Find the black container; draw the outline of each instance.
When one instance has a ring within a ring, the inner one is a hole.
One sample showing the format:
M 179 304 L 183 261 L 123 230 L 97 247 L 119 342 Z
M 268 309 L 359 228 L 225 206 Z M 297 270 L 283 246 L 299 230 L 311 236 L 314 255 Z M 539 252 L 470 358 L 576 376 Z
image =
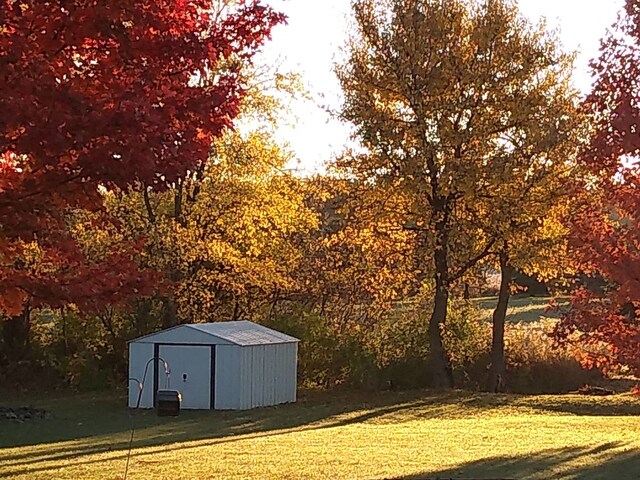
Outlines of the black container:
M 180 392 L 173 390 L 158 390 L 156 398 L 156 407 L 158 416 L 178 416 L 180 411 L 181 397 Z

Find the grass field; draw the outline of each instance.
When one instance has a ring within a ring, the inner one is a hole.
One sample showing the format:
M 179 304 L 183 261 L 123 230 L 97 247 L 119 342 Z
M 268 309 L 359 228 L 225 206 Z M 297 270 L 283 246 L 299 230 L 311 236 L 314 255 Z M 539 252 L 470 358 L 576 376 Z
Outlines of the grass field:
M 640 401 L 626 394 L 608 397 L 487 395 L 458 392 L 436 393 L 415 391 L 402 393 L 358 394 L 308 394 L 296 404 L 243 412 L 182 412 L 178 418 L 157 418 L 152 411 L 134 413 L 137 426 L 129 472 L 129 479 L 417 479 L 421 478 L 458 479 L 638 479 L 640 474 Z M 0 420 L 0 477 L 23 479 L 115 479 L 121 477 L 125 467 L 130 421 L 124 398 L 114 396 L 68 395 L 30 402 L 53 412 L 54 419 L 16 423 Z M 24 399 L 1 400 L 0 404 L 17 406 L 29 403 Z
M 528 323 L 547 320 L 548 319 L 558 319 L 560 315 L 559 311 L 547 310 L 551 297 L 534 297 L 523 295 L 515 295 L 510 298 L 507 313 L 506 322 L 511 323 L 524 322 Z M 491 321 L 493 312 L 497 303 L 497 297 L 483 297 L 472 300 L 480 311 L 482 320 Z M 568 304 L 568 297 L 556 297 L 555 299 L 557 304 L 562 307 Z

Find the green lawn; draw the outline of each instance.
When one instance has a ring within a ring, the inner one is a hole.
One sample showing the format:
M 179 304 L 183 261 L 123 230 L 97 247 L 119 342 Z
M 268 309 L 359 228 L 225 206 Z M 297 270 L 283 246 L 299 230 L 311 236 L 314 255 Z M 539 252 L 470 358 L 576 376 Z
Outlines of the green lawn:
M 416 479 L 420 478 L 607 479 L 637 479 L 640 474 L 640 400 L 625 394 L 610 397 L 487 395 L 460 392 L 438 393 L 418 392 L 362 394 L 313 394 L 302 398 L 297 404 L 244 412 L 182 412 L 178 418 L 157 418 L 152 411 L 135 414 L 137 427 L 129 473 L 129 479 L 167 478 L 222 479 Z M 116 479 L 124 472 L 130 420 L 123 398 L 84 395 L 34 400 L 32 405 L 52 410 L 54 419 L 18 423 L 0 420 L 0 477 L 28 479 Z M 22 406 L 28 401 L 16 398 L 0 404 Z
M 524 322 L 529 323 L 541 321 L 548 319 L 558 319 L 560 315 L 559 311 L 547 310 L 551 297 L 534 297 L 523 295 L 517 295 L 510 298 L 507 313 L 506 321 L 510 323 Z M 497 303 L 497 297 L 483 297 L 472 300 L 481 312 L 481 318 L 487 321 L 491 321 L 492 315 Z M 568 304 L 568 297 L 556 297 L 557 305 L 564 306 Z

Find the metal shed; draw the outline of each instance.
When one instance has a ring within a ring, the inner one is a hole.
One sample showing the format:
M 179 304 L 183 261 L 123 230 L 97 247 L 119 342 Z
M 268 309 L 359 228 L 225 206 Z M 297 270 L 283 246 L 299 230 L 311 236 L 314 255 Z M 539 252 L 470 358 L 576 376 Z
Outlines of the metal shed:
M 182 409 L 221 409 L 237 410 L 278 404 L 296 401 L 297 349 L 299 339 L 248 321 L 227 322 L 181 325 L 129 341 L 129 407 L 135 408 L 140 390 L 138 385 L 143 384 L 140 408 L 153 408 L 158 390 L 168 389 L 177 390 L 182 394 Z

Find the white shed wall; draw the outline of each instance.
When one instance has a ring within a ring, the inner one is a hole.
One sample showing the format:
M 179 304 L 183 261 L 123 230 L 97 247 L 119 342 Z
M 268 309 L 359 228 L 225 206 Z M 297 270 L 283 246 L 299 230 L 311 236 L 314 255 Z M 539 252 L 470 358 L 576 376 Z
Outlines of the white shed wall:
M 266 346 L 262 345 L 251 348 L 253 351 L 252 360 L 252 407 L 258 407 L 265 406 L 265 371 L 270 367 L 266 365 Z
M 152 344 L 131 342 L 129 345 L 129 378 L 142 381 L 146 364 L 154 356 L 154 345 Z M 140 404 L 140 408 L 153 408 L 153 380 L 154 376 L 153 363 L 151 362 L 148 367 Z M 129 391 L 128 406 L 135 409 L 139 393 L 138 383 L 130 379 L 129 384 Z
M 287 344 L 261 345 L 240 347 L 240 384 L 241 388 L 238 408 L 247 409 L 296 401 L 297 375 L 297 342 Z
M 252 400 L 252 351 L 253 347 L 240 347 L 240 402 L 239 409 L 250 409 Z
M 283 348 L 279 348 L 275 349 L 274 361 L 276 374 L 275 379 L 275 404 L 287 402 L 287 385 L 289 372 L 287 372 L 286 364 L 287 362 L 287 352 L 286 345 L 282 345 Z
M 241 409 L 241 361 L 242 347 L 231 345 L 221 345 L 216 346 L 215 379 L 215 409 Z
M 296 402 L 297 378 L 297 343 L 284 344 L 274 345 L 277 350 L 276 359 L 276 403 Z
M 276 404 L 275 399 L 275 378 L 278 373 L 275 362 L 277 350 L 271 345 L 264 346 L 264 365 L 263 388 L 263 405 L 272 405 Z

